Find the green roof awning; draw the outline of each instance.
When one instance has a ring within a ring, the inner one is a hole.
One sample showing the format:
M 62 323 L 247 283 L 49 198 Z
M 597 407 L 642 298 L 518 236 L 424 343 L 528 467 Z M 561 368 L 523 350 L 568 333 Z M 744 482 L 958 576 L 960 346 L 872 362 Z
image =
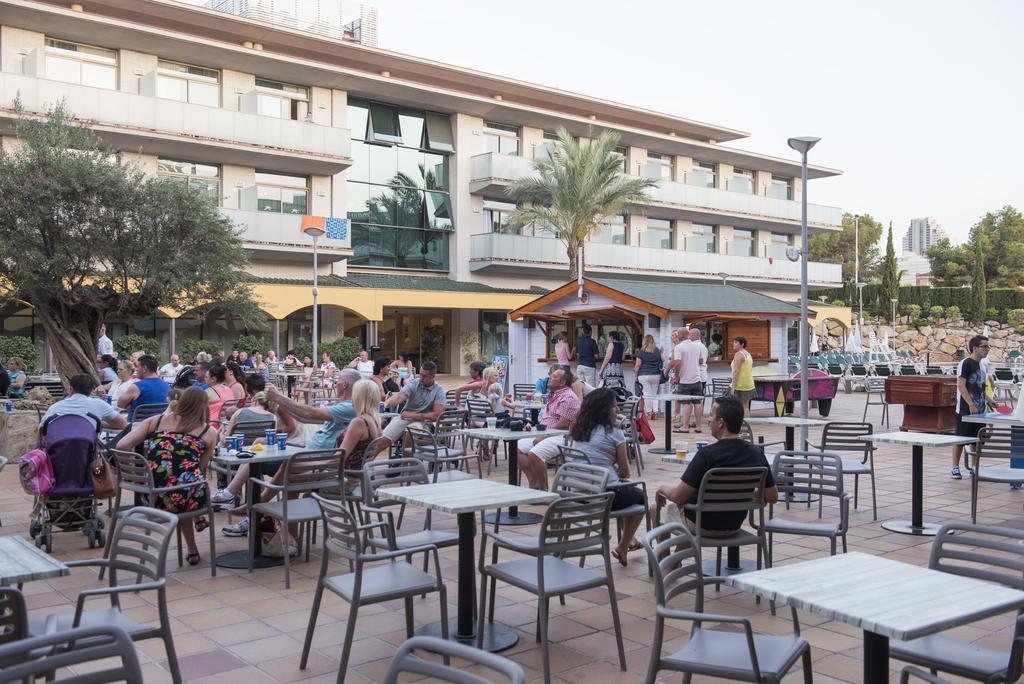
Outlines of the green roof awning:
M 800 316 L 800 307 L 766 295 L 733 285 L 623 280 L 587 277 L 591 281 L 624 294 L 672 311 L 694 313 L 745 314 L 750 313 Z
M 516 289 L 498 288 L 482 283 L 455 281 L 445 277 L 411 276 L 384 274 L 349 274 L 346 278 L 335 275 L 326 275 L 318 278 L 318 287 L 338 287 L 415 290 L 445 292 L 461 292 L 503 294 L 523 294 L 541 296 L 548 291 L 541 288 Z M 312 286 L 312 279 L 251 276 L 250 282 L 273 284 L 284 284 Z

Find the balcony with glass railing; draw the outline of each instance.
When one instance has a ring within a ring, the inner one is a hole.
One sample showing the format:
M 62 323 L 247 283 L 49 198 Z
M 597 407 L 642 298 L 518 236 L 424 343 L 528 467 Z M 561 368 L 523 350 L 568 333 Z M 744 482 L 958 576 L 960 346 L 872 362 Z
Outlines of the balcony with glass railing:
M 312 240 L 300 230 L 301 215 L 296 214 L 226 208 L 221 208 L 221 212 L 231 220 L 241 231 L 241 240 L 246 249 L 262 256 L 285 261 L 308 261 L 312 252 Z M 320 260 L 325 263 L 339 260 L 352 255 L 351 240 L 319 240 L 318 251 Z
M 289 120 L 168 99 L 14 74 L 0 74 L 0 118 L 11 116 L 13 101 L 18 97 L 27 112 L 43 112 L 62 101 L 77 120 L 88 122 L 110 146 L 217 163 L 232 163 L 248 166 L 265 166 L 286 172 L 331 175 L 351 166 L 350 133 L 347 129 L 324 126 L 305 121 Z
M 718 281 L 722 272 L 727 273 L 731 282 L 749 285 L 763 284 L 796 288 L 800 285 L 800 264 L 783 259 L 768 259 L 761 256 L 740 256 L 705 251 L 708 243 L 702 241 L 691 243 L 687 240 L 686 249 L 663 249 L 589 242 L 585 249 L 585 269 L 587 273 L 614 276 Z M 568 274 L 568 259 L 563 241 L 547 237 L 529 237 L 511 234 L 485 233 L 471 236 L 470 265 L 472 271 L 553 277 Z M 809 284 L 814 287 L 836 287 L 841 285 L 841 264 L 810 262 L 808 266 Z M 724 244 L 725 251 L 729 251 L 731 244 Z

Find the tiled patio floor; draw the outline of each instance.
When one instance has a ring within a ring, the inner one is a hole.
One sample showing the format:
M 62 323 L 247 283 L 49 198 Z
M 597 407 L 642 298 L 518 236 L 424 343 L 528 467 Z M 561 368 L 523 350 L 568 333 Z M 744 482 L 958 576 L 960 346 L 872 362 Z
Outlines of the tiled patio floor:
M 169 569 L 169 609 L 184 679 L 190 682 L 335 682 L 348 609 L 347 604 L 328 593 L 321 612 L 308 669 L 297 669 L 320 559 L 294 564 L 291 590 L 285 590 L 281 567 L 248 572 L 219 569 L 217 578 L 210 577 L 208 548 L 200 535 L 201 566 Z M 646 671 L 653 629 L 654 598 L 642 551 L 632 555 L 628 568 L 613 565 L 629 671 L 619 671 L 606 593 L 597 590 L 567 598 L 565 607 L 552 602 L 550 654 L 554 682 L 640 682 Z M 359 612 L 348 682 L 380 681 L 395 649 L 406 637 L 401 602 L 367 607 Z M 861 632 L 802 612 L 803 633 L 812 646 L 816 682 L 858 682 L 861 678 Z M 859 509 L 852 514 L 849 548 L 922 565 L 927 562 L 931 540 L 889 533 L 872 521 L 869 482 L 861 481 Z M 969 521 L 970 480 L 951 481 L 948 449 L 925 453 L 925 519 L 930 522 Z M 879 520 L 910 517 L 910 448 L 883 444 L 876 456 Z M 500 585 L 496 618 L 520 630 L 520 643 L 505 653 L 523 666 L 530 680 L 541 679 L 541 652 L 533 637 L 537 602 L 529 595 Z M 71 610 L 79 589 L 96 585 L 97 577 L 91 569 L 75 569 L 70 577 L 24 586 L 33 615 L 41 616 L 57 610 Z M 780 634 L 792 628 L 784 611 L 774 618 L 749 595 L 726 588 L 719 593 L 710 590 L 707 611 L 751 616 L 756 630 Z M 1024 527 L 1024 492 L 984 483 L 978 522 Z M 3 534 L 26 534 L 30 500 L 17 485 L 17 469 L 9 466 L 0 476 L 0 511 Z M 998 648 L 1009 648 L 1012 616 L 999 616 L 956 630 L 960 637 Z M 775 563 L 780 564 L 827 555 L 828 541 L 782 538 L 776 540 Z M 169 681 L 162 643 L 154 640 L 138 644 L 148 684 Z M 64 560 L 94 557 L 82 535 L 67 533 L 54 536 L 54 555 Z M 651 455 L 643 475 L 650 489 L 679 477 L 681 468 Z M 863 393 L 837 396 L 830 419 L 860 420 L 863 409 Z M 457 553 L 453 548 L 442 553 L 442 570 L 448 589 L 450 615 L 455 616 Z M 122 601 L 129 616 L 140 621 L 156 620 L 156 608 L 144 598 L 127 597 Z M 417 626 L 438 619 L 436 597 L 415 601 Z M 666 631 L 667 650 L 686 643 L 686 624 L 676 623 Z M 218 552 L 243 548 L 245 541 L 218 536 Z M 410 508 L 402 528 L 412 529 L 423 520 L 421 512 Z M 435 527 L 455 530 L 455 516 L 434 515 Z M 756 429 L 770 441 L 783 438 L 782 428 Z M 506 476 L 503 461 L 489 476 L 502 481 Z M 901 410 L 893 407 L 893 427 L 899 423 Z M 535 526 L 506 531 L 530 534 Z M 655 422 L 654 430 L 661 444 L 662 425 Z M 217 528 L 227 523 L 227 515 L 217 516 Z M 798 669 L 786 681 L 801 681 Z

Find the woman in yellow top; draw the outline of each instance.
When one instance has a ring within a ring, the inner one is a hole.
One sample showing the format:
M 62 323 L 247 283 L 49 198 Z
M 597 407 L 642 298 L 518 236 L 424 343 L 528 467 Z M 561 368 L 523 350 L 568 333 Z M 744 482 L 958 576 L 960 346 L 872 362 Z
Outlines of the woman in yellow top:
M 753 364 L 752 356 L 746 349 L 748 342 L 744 336 L 738 336 L 733 339 L 732 345 L 735 353 L 731 365 L 732 376 L 731 383 L 731 394 L 743 403 L 745 418 L 749 413 L 749 404 L 754 395 L 755 387 L 752 374 Z

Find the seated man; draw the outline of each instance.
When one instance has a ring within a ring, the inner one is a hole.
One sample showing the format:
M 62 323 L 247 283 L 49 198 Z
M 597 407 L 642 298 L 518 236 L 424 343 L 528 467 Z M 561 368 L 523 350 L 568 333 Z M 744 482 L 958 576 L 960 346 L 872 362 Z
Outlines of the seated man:
M 98 384 L 93 375 L 81 374 L 72 377 L 69 382 L 72 394 L 50 406 L 42 417 L 41 425 L 52 416 L 67 415 L 77 415 L 89 418 L 93 417 L 99 419 L 102 427 L 117 429 L 123 429 L 127 424 L 127 419 L 112 406 L 101 399 L 89 396 L 95 391 Z
M 444 411 L 446 402 L 444 389 L 435 380 L 437 367 L 435 363 L 428 361 L 421 365 L 418 378 L 410 380 L 399 392 L 390 396 L 385 402 L 386 410 L 404 402 L 405 406 L 399 416 L 391 420 L 381 435 L 387 439 L 385 450 L 395 443 L 398 439 L 403 439 L 405 448 L 411 449 L 411 440 L 406 433 L 407 426 L 423 427 L 423 421 L 435 421 Z M 368 454 L 367 459 L 373 458 L 376 454 Z
M 570 430 L 582 404 L 572 388 L 574 380 L 572 371 L 562 366 L 555 366 L 550 372 L 547 385 L 548 393 L 547 403 L 541 411 L 538 422 L 548 428 Z M 527 477 L 532 489 L 547 490 L 547 473 L 546 463 L 559 453 L 558 445 L 565 443 L 563 436 L 549 437 L 542 434 L 540 436 L 521 439 L 517 443 L 519 467 Z
M 656 501 L 666 500 L 665 522 L 679 522 L 685 525 L 690 532 L 696 534 L 696 512 L 682 507 L 687 504 L 697 505 L 699 488 L 705 474 L 713 468 L 738 468 L 763 467 L 768 470 L 764 494 L 764 503 L 777 503 L 778 493 L 767 461 L 761 448 L 740 438 L 739 433 L 743 422 L 744 408 L 739 400 L 729 395 L 715 400 L 710 421 L 711 434 L 718 440 L 697 452 L 681 477 L 681 481 L 674 486 L 661 485 L 656 492 Z M 705 537 L 727 537 L 740 529 L 746 517 L 744 510 L 703 513 L 701 535 Z M 652 506 L 650 516 L 655 517 L 656 509 Z

